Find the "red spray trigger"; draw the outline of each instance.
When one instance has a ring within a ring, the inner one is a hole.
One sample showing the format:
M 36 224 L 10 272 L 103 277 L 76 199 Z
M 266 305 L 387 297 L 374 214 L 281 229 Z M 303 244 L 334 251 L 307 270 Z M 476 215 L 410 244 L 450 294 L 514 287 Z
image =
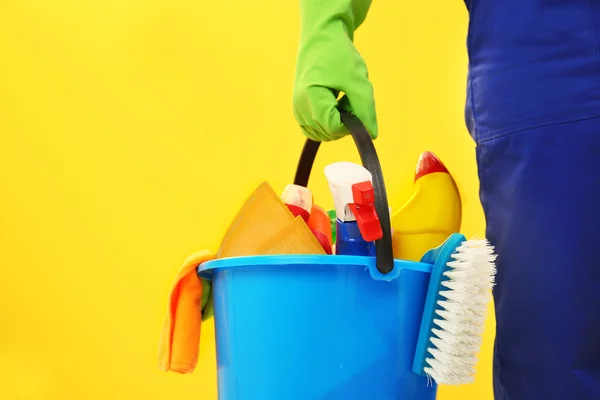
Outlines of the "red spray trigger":
M 370 242 L 381 239 L 383 234 L 374 204 L 374 189 L 372 183 L 368 181 L 363 182 L 352 185 L 352 190 L 354 203 L 349 205 L 350 208 L 356 219 L 361 235 L 365 241 Z

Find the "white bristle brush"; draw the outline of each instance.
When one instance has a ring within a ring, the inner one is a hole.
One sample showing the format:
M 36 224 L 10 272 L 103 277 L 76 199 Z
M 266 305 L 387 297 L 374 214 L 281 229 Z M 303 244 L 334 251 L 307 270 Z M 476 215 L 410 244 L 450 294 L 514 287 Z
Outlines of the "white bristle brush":
M 425 254 L 420 262 L 433 264 L 433 268 L 421 325 L 413 367 L 413 371 L 420 375 L 426 375 L 439 384 L 458 385 L 472 382 L 474 378 L 475 368 L 482 341 L 482 336 L 496 271 L 494 249 L 487 240 L 467 240 L 462 234 L 454 234 L 447 239 L 445 243 Z

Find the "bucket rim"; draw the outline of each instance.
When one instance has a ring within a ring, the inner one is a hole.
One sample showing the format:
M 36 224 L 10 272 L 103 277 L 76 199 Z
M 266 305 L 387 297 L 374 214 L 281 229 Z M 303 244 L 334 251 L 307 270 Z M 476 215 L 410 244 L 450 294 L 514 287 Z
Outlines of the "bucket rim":
M 278 267 L 307 265 L 336 266 L 342 266 L 368 269 L 373 279 L 380 280 L 390 281 L 398 277 L 402 270 L 409 270 L 426 273 L 431 273 L 432 269 L 432 264 L 394 259 L 394 268 L 388 274 L 383 274 L 378 271 L 376 264 L 376 257 L 366 256 L 342 255 L 301 255 L 296 254 L 292 255 L 273 255 L 251 256 L 244 256 L 216 259 L 204 262 L 197 267 L 197 272 L 199 276 L 210 280 L 212 276 L 212 271 L 218 270 L 269 266 Z

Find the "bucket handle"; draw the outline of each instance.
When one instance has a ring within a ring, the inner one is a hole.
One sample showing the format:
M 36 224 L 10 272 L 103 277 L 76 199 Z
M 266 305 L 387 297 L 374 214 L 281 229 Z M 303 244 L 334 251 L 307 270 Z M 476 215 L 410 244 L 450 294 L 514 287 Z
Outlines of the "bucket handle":
M 359 153 L 363 165 L 372 175 L 375 200 L 375 208 L 381 225 L 383 237 L 375 242 L 376 250 L 376 265 L 379 272 L 385 274 L 391 272 L 394 267 L 390 217 L 387 196 L 381 167 L 377 153 L 370 135 L 361 121 L 355 115 L 345 112 L 341 112 L 341 120 L 351 134 Z M 300 186 L 307 187 L 312 168 L 321 142 L 307 139 L 302 151 L 297 168 L 294 183 Z

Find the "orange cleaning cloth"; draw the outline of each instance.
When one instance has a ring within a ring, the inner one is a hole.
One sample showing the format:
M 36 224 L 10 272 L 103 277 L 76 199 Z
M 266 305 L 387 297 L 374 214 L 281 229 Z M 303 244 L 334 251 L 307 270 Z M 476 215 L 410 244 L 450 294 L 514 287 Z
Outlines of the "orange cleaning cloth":
M 188 373 L 193 371 L 198 361 L 202 316 L 202 280 L 197 277 L 196 269 L 200 263 L 214 259 L 214 254 L 206 250 L 202 250 L 193 254 L 186 259 L 176 276 L 169 298 L 168 309 L 159 344 L 159 368 L 164 371 L 171 371 L 181 373 Z

